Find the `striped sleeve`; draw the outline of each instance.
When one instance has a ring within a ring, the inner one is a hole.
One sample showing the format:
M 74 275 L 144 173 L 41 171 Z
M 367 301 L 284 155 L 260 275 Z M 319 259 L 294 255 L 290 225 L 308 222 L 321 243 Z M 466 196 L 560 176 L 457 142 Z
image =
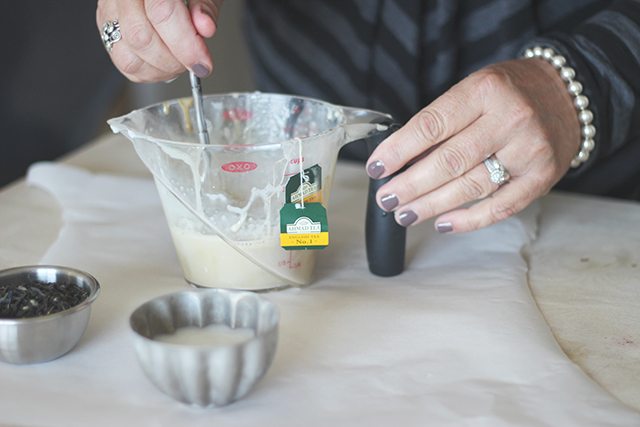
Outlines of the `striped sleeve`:
M 590 99 L 590 108 L 594 113 L 594 123 L 597 129 L 596 148 L 587 163 L 568 174 L 560 184 L 559 188 L 640 200 L 640 0 L 619 0 L 575 27 L 571 32 L 554 31 L 536 38 L 524 48 L 542 44 L 552 46 L 566 56 L 577 72 L 577 79 L 583 83 L 585 93 Z

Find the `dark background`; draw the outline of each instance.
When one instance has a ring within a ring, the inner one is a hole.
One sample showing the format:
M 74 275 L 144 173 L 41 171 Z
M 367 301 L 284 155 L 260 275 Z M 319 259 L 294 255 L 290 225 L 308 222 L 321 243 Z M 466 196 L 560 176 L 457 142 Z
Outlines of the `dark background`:
M 0 47 L 3 59 L 0 69 L 0 187 L 24 174 L 28 165 L 35 161 L 54 159 L 106 130 L 105 118 L 114 107 L 125 87 L 125 80 L 112 65 L 101 43 L 95 23 L 95 2 L 86 0 L 47 0 L 43 1 L 5 2 L 4 13 L 0 14 Z
M 100 135 L 110 131 L 106 123 L 106 119 L 161 100 L 190 95 L 188 76 L 184 75 L 171 84 L 130 84 L 115 68 L 102 44 L 95 20 L 96 0 L 19 0 L 4 2 L 0 19 L 0 47 L 2 54 L 0 70 L 0 188 L 24 175 L 30 164 L 40 160 L 54 160 Z M 225 1 L 215 37 L 208 43 L 213 53 L 215 67 L 213 75 L 203 81 L 203 92 L 208 93 L 254 90 L 254 85 L 241 23 L 244 0 Z

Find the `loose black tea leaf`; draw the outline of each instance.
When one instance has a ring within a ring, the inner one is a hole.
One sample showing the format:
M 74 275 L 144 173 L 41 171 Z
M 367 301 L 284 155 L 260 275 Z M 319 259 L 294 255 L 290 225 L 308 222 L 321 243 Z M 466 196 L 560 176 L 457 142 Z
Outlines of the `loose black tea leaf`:
M 24 283 L 9 285 L 0 285 L 0 318 L 10 319 L 34 317 L 51 314 L 65 310 L 79 304 L 89 296 L 89 291 L 72 283 L 46 283 L 37 281 L 35 282 Z

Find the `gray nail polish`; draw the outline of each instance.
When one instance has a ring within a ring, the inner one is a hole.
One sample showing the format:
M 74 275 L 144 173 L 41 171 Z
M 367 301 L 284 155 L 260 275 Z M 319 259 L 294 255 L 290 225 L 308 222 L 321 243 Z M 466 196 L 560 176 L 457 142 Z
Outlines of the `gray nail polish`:
M 198 63 L 192 66 L 192 70 L 195 75 L 200 78 L 203 78 L 208 76 L 210 72 L 208 68 L 201 64 Z
M 406 227 L 410 226 L 410 225 L 416 221 L 418 217 L 416 213 L 410 210 L 409 210 L 402 212 L 398 215 L 397 220 L 397 221 L 401 226 Z
M 380 201 L 382 206 L 384 210 L 389 211 L 393 210 L 399 203 L 397 196 L 393 194 L 390 194 L 383 196 Z
M 367 169 L 367 173 L 370 177 L 374 179 L 378 179 L 385 171 L 384 165 L 382 161 L 377 160 L 368 165 Z
M 440 223 L 436 224 L 436 230 L 440 233 L 448 233 L 453 231 L 453 226 L 451 222 L 442 222 L 444 223 Z

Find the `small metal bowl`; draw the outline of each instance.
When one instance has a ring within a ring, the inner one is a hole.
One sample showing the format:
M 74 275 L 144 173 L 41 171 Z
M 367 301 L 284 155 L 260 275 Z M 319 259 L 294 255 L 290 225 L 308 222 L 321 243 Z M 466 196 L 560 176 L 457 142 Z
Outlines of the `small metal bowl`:
M 279 315 L 275 304 L 252 292 L 217 289 L 192 289 L 158 297 L 143 304 L 130 315 L 130 325 L 133 331 L 135 350 L 139 361 L 146 375 L 161 391 L 182 402 L 203 407 L 219 407 L 230 403 L 246 395 L 265 374 L 272 362 L 277 346 Z M 157 340 L 159 335 L 174 334 L 181 328 L 194 327 L 203 328 L 212 325 L 222 325 L 233 329 L 237 328 L 250 329 L 253 334 L 240 342 L 184 344 L 169 343 Z
M 40 265 L 18 267 L 0 271 L 0 286 L 9 288 L 36 282 L 47 284 L 63 283 L 80 287 L 88 290 L 88 297 L 76 305 L 65 310 L 46 315 L 20 318 L 0 318 L 0 361 L 16 364 L 24 364 L 44 362 L 55 359 L 67 353 L 78 343 L 86 328 L 90 317 L 91 305 L 99 293 L 99 285 L 96 279 L 89 274 L 73 269 L 59 266 Z

